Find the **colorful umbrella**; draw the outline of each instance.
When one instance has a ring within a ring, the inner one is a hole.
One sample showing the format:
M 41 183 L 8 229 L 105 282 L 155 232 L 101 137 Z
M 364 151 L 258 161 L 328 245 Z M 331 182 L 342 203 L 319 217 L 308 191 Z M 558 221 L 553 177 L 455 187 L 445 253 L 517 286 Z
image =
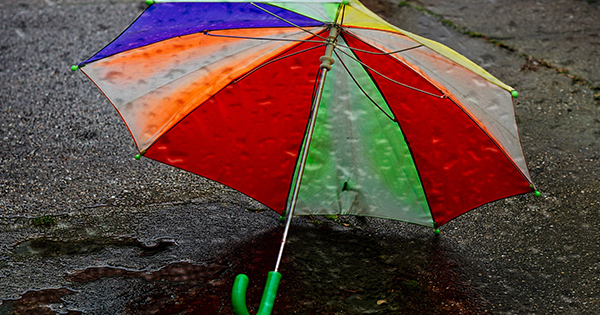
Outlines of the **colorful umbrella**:
M 108 98 L 126 123 L 141 155 L 200 175 L 239 190 L 287 217 L 282 244 L 275 270 L 270 275 L 259 313 L 270 314 L 281 274 L 277 272 L 292 216 L 329 214 L 370 216 L 397 220 L 437 228 L 463 213 L 489 202 L 534 190 L 524 157 L 516 124 L 512 98 L 517 96 L 516 91 L 464 57 L 443 45 L 400 29 L 386 22 L 355 0 L 280 0 L 275 2 L 221 1 L 162 1 L 156 0 L 117 38 L 90 58 L 73 67 L 82 70 Z M 247 313 L 244 298 L 247 278 L 239 277 L 234 287 L 234 306 L 238 314 Z

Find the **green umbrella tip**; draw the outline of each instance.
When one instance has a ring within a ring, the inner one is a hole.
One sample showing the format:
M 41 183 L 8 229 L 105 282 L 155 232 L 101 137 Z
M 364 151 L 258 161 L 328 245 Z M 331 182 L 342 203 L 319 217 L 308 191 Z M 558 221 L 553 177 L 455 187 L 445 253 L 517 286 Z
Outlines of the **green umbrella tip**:
M 142 150 L 141 152 L 135 155 L 135 159 L 137 160 L 141 160 L 140 159 L 144 154 L 145 156 L 146 150 Z
M 155 3 L 155 1 L 153 0 L 147 0 L 144 2 L 148 5 L 151 5 Z
M 439 229 L 440 228 L 435 228 L 434 231 L 435 234 L 438 235 L 441 233 Z
M 79 69 L 79 66 L 77 65 L 73 65 L 69 68 L 73 71 L 75 71 Z
M 347 5 L 349 4 L 349 0 L 343 0 L 342 3 L 342 4 Z
M 512 97 L 516 98 L 520 95 L 519 94 L 516 90 L 513 90 L 509 93 L 511 93 Z
M 285 222 L 286 219 L 285 216 L 284 217 L 283 215 L 279 217 L 279 221 L 281 222 Z
M 539 191 L 535 190 L 534 195 L 537 197 L 541 196 L 541 193 Z

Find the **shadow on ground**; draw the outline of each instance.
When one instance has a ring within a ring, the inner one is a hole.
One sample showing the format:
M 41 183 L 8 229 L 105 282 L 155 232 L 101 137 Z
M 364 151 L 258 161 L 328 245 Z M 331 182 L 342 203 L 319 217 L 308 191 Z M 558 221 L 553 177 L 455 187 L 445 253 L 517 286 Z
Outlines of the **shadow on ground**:
M 407 239 L 403 249 L 389 248 L 377 238 L 354 230 L 340 230 L 319 222 L 317 227 L 311 226 L 294 227 L 280 271 L 284 275 L 280 287 L 273 314 L 417 314 L 424 312 L 431 314 L 458 313 L 479 314 L 473 292 L 466 292 L 467 288 L 456 285 L 452 275 L 452 266 L 456 266 L 446 255 L 436 236 L 420 239 Z M 251 314 L 257 311 L 267 273 L 272 270 L 281 239 L 282 229 L 275 229 L 247 243 L 242 244 L 217 262 L 212 262 L 211 266 L 229 265 L 228 268 L 200 282 L 196 281 L 179 282 L 157 281 L 146 285 L 146 292 L 133 299 L 127 307 L 130 312 L 148 314 L 173 314 L 200 311 L 204 314 L 231 314 L 230 293 L 236 274 L 243 273 L 249 276 L 250 284 L 247 293 L 247 303 Z M 442 295 L 440 287 L 444 288 Z
M 481 309 L 475 293 L 460 283 L 456 270 L 458 264 L 450 259 L 439 237 L 434 234 L 418 237 L 406 237 L 401 248 L 391 246 L 379 235 L 373 236 L 339 219 L 313 218 L 312 223 L 302 220 L 299 226 L 294 226 L 280 272 L 283 276 L 273 314 L 419 314 L 425 312 L 429 314 L 479 314 Z M 136 292 L 130 294 L 124 312 L 130 314 L 228 314 L 232 312 L 230 298 L 234 277 L 240 273 L 248 274 L 250 283 L 247 293 L 247 302 L 251 315 L 256 313 L 268 272 L 273 268 L 283 231 L 280 226 L 230 250 L 219 259 L 206 263 L 175 262 L 153 271 L 135 270 L 117 267 L 90 267 L 64 275 L 75 286 L 85 290 L 86 284 L 108 278 L 126 278 L 139 280 Z M 81 292 L 68 288 L 27 291 L 18 299 L 6 301 L 0 308 L 0 314 L 53 314 L 60 309 L 69 314 L 77 314 L 84 310 L 70 310 L 65 305 L 70 296 Z M 55 250 L 56 255 L 78 255 L 74 244 L 63 246 L 70 251 Z M 47 250 L 34 254 L 27 250 L 28 255 L 48 255 Z M 15 248 L 20 251 L 34 242 L 30 242 Z M 140 251 L 143 255 L 147 250 L 142 247 Z M 135 242 L 128 245 L 139 247 Z M 54 250 L 58 246 L 52 242 Z

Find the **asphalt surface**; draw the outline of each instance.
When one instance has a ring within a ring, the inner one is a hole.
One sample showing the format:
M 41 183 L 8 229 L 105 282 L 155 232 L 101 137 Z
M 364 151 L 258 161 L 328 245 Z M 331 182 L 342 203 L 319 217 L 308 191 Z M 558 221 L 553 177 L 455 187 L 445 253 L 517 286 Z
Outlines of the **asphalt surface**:
M 191 309 L 206 314 L 229 313 L 228 291 L 236 273 L 250 273 L 249 307 L 257 307 L 265 274 L 274 265 L 273 246 L 282 230 L 278 215 L 235 191 L 185 172 L 145 159 L 136 162 L 134 144 L 115 110 L 82 74 L 70 72 L 69 66 L 86 58 L 116 36 L 146 7 L 141 1 L 41 0 L 0 1 L 0 270 L 0 313 L 177 314 Z M 534 182 L 543 194 L 518 196 L 483 206 L 443 226 L 441 235 L 435 236 L 430 229 L 382 220 L 345 217 L 334 220 L 320 217 L 295 219 L 282 269 L 283 277 L 275 314 L 394 314 L 399 313 L 482 314 L 600 314 L 600 241 L 595 232 L 600 219 L 600 2 L 583 0 L 529 1 L 428 0 L 400 2 L 370 0 L 366 4 L 389 21 L 405 29 L 443 43 L 457 50 L 521 92 L 515 105 L 522 141 Z

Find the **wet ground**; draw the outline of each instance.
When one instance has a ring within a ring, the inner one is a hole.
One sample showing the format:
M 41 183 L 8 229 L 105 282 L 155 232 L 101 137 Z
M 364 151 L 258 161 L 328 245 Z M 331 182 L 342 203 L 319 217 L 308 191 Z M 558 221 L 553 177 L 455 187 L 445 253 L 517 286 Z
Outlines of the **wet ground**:
M 0 314 L 177 314 L 186 311 L 204 314 L 229 314 L 229 290 L 237 272 L 250 275 L 249 307 L 255 311 L 267 273 L 273 267 L 282 225 L 274 212 L 228 188 L 148 160 L 134 161 L 135 148 L 116 112 L 88 80 L 68 68 L 116 36 L 145 6 L 141 1 L 43 0 L 17 0 L 0 4 L 0 184 Z M 370 0 L 367 5 L 397 26 L 442 42 L 464 54 L 519 91 L 516 109 L 522 140 L 532 176 L 543 196 L 518 196 L 486 205 L 443 226 L 441 236 L 425 228 L 376 219 L 314 217 L 295 219 L 282 267 L 283 277 L 274 314 L 600 314 L 600 241 L 595 232 L 600 216 L 600 161 L 600 3 L 595 1 L 563 0 L 548 2 L 520 0 L 492 1 L 459 0 L 394 2 Z

